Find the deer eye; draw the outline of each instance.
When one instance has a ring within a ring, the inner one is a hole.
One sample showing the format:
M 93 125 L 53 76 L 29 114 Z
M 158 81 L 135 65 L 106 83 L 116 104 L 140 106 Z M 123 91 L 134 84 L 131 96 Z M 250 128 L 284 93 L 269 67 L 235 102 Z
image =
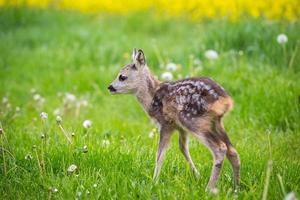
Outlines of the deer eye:
M 128 78 L 126 76 L 120 75 L 119 77 L 119 81 L 124 81 Z

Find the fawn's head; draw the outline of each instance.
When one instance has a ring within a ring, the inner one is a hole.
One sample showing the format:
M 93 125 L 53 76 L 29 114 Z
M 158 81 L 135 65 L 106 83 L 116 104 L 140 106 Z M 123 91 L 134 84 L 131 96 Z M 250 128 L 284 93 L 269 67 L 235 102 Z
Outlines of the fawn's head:
M 144 81 L 146 77 L 149 72 L 148 68 L 146 64 L 145 56 L 142 50 L 140 49 L 136 49 L 136 47 L 133 51 L 132 56 L 132 63 L 125 65 L 120 71 L 116 79 L 109 85 L 108 90 L 113 94 L 123 94 L 136 93 L 138 89 Z

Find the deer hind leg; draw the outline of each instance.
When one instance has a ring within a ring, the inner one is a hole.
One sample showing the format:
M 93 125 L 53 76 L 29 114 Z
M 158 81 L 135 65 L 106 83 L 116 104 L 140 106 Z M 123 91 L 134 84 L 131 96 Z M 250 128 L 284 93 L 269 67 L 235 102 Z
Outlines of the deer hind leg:
M 168 127 L 162 127 L 160 133 L 160 138 L 157 152 L 156 157 L 156 163 L 153 177 L 153 181 L 156 182 L 158 181 L 159 176 L 164 159 L 166 150 L 167 150 L 168 144 L 169 144 L 172 132 L 172 129 Z
M 189 152 L 188 141 L 188 133 L 185 131 L 181 129 L 179 131 L 180 135 L 179 136 L 179 145 L 180 149 L 186 160 L 188 162 L 195 177 L 198 178 L 200 175 L 193 162 Z
M 240 183 L 240 159 L 239 155 L 233 145 L 232 145 L 228 136 L 224 129 L 224 128 L 220 119 L 217 124 L 217 130 L 218 132 L 222 137 L 223 142 L 226 144 L 227 148 L 227 153 L 226 155 L 231 164 L 233 170 L 234 178 L 234 186 L 237 191 Z
M 227 148 L 226 143 L 222 141 L 222 137 L 217 132 L 215 127 L 216 123 L 216 116 L 210 113 L 208 113 L 198 118 L 187 119 L 187 118 L 180 116 L 180 121 L 183 127 L 191 131 L 194 136 L 207 146 L 210 150 L 213 156 L 213 165 L 211 174 L 207 188 L 211 193 L 217 193 L 217 189 L 216 187 L 218 178 L 227 152 Z

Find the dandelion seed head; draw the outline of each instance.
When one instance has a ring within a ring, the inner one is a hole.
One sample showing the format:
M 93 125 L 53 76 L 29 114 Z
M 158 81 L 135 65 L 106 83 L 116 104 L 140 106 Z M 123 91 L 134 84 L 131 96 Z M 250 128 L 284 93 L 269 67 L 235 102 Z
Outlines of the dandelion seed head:
M 87 129 L 91 127 L 92 126 L 92 122 L 89 120 L 85 120 L 83 123 L 83 127 Z
M 68 168 L 67 171 L 68 173 L 72 173 L 76 171 L 77 170 L 77 166 L 75 164 L 71 164 Z
M 21 111 L 20 107 L 17 106 L 15 109 L 16 113 L 19 113 Z
M 284 34 L 282 33 L 278 35 L 277 38 L 277 42 L 282 45 L 288 42 L 288 37 Z
M 193 61 L 193 64 L 197 66 L 200 65 L 201 65 L 201 60 L 199 58 L 195 58 Z
M 44 112 L 40 113 L 40 115 L 41 119 L 45 120 L 48 119 L 48 114 L 45 112 Z
M 106 139 L 105 138 L 102 142 L 103 145 L 105 146 L 109 146 L 110 145 L 110 141 Z
M 169 81 L 173 79 L 173 74 L 170 72 L 165 72 L 163 73 L 162 73 L 161 77 L 164 81 L 165 80 Z
M 35 88 L 31 88 L 30 91 L 30 93 L 34 94 L 35 92 L 36 94 L 36 89 Z
M 57 115 L 59 116 L 56 116 L 56 121 L 59 125 L 60 124 L 62 123 L 62 119 L 61 116 Z
M 34 94 L 33 96 L 33 100 L 38 101 L 40 101 L 42 97 L 41 96 L 40 94 Z
M 87 153 L 88 152 L 88 148 L 87 145 L 84 145 L 83 148 L 83 153 Z
M 2 103 L 5 104 L 9 103 L 8 102 L 8 98 L 7 97 L 3 97 L 2 99 Z
M 214 60 L 218 59 L 218 53 L 214 50 L 208 49 L 210 50 L 205 51 L 205 57 L 210 60 Z
M 65 94 L 64 103 L 72 103 L 76 101 L 76 96 L 74 94 L 70 93 L 67 93 Z
M 170 71 L 176 71 L 178 67 L 177 66 L 175 63 L 169 63 L 166 65 L 166 69 Z
M 292 192 L 288 193 L 285 197 L 284 200 L 297 200 L 296 196 L 294 192 Z
M 61 114 L 60 109 L 58 108 L 53 111 L 54 116 L 57 116 Z
M 30 154 L 26 154 L 28 155 L 25 155 L 25 160 L 32 160 L 33 158 L 34 157 Z
M 150 137 L 148 138 L 153 138 L 155 136 L 155 132 L 154 131 L 150 131 L 148 136 Z

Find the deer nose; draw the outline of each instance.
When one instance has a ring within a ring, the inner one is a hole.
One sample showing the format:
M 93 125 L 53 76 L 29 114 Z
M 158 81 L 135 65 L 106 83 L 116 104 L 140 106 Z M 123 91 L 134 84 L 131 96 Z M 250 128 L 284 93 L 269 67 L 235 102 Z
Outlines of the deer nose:
M 109 85 L 108 90 L 111 92 L 116 92 L 116 89 L 111 85 Z

